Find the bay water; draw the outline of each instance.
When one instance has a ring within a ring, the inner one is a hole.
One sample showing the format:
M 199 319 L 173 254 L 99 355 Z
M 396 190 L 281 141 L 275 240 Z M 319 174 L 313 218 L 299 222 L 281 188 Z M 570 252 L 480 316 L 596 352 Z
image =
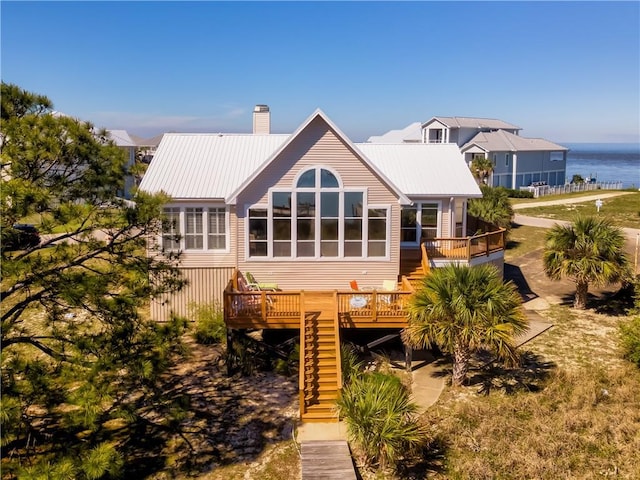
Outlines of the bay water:
M 578 174 L 585 178 L 594 178 L 599 182 L 622 182 L 624 188 L 640 188 L 640 143 L 567 143 L 562 145 L 570 149 L 567 154 L 566 177 L 570 181 L 574 174 Z

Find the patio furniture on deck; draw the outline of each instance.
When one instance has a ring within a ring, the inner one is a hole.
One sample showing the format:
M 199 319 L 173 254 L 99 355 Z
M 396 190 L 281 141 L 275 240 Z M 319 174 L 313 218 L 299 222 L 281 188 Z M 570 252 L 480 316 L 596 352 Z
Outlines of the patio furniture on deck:
M 280 290 L 277 283 L 273 282 L 258 282 L 255 278 L 249 271 L 245 272 L 245 276 L 249 286 L 257 290 L 271 291 L 275 291 Z

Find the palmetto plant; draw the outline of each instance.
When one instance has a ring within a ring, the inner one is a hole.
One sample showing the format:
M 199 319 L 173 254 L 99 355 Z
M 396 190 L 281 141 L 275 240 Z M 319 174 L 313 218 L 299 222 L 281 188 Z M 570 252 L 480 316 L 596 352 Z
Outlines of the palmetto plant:
M 486 264 L 474 267 L 451 265 L 435 269 L 423 280 L 423 284 L 409 302 L 409 325 L 403 332 L 404 341 L 415 348 L 428 348 L 435 344 L 444 352 L 452 355 L 453 361 L 452 385 L 461 385 L 466 378 L 472 353 L 483 348 L 492 350 L 498 358 L 514 363 L 518 358 L 513 338 L 526 330 L 528 323 L 521 306 L 521 299 L 513 283 L 504 283 L 498 272 L 493 266 Z
M 471 161 L 470 168 L 472 173 L 476 179 L 479 185 L 484 184 L 486 180 L 494 170 L 494 166 L 492 161 L 490 159 L 483 156 L 477 156 Z
M 372 372 L 352 377 L 350 383 L 344 387 L 337 402 L 337 409 L 347 426 L 349 437 L 355 445 L 361 461 L 368 466 L 377 466 L 382 470 L 396 467 L 400 459 L 405 458 L 416 452 L 426 441 L 426 428 L 416 419 L 417 405 L 411 402 L 408 390 L 396 375 Z
M 558 280 L 564 277 L 569 278 L 576 283 L 576 291 L 574 301 L 574 308 L 586 309 L 589 284 L 601 285 L 613 283 L 625 279 L 630 273 L 629 263 L 624 253 L 624 237 L 622 231 L 605 218 L 587 216 L 577 218 L 572 225 L 556 225 L 546 234 L 543 261 L 546 275 L 553 280 Z
M 480 188 L 483 194 L 482 198 L 478 198 L 470 199 L 468 205 L 468 213 L 485 221 L 508 230 L 511 228 L 511 222 L 514 215 L 514 212 L 506 190 L 502 187 L 491 187 L 481 184 Z

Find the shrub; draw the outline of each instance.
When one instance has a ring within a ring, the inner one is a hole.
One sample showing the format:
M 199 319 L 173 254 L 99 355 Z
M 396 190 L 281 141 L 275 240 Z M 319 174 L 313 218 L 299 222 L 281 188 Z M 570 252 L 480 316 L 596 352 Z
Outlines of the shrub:
M 223 342 L 226 337 L 226 326 L 224 320 L 224 316 L 222 308 L 217 303 L 211 304 L 194 304 L 190 305 L 191 317 L 195 319 L 195 328 L 194 337 L 197 343 L 202 344 L 215 344 Z
M 496 187 L 505 191 L 508 197 L 511 198 L 534 198 L 534 194 L 532 191 L 524 190 L 519 190 L 503 187 Z
M 621 345 L 623 352 L 623 357 L 636 364 L 640 369 L 640 316 L 636 316 L 620 324 L 620 333 Z
M 363 364 L 358 354 L 357 347 L 349 343 L 342 343 L 340 351 L 341 357 L 341 364 L 342 380 L 345 385 L 363 372 Z
M 401 459 L 416 455 L 426 442 L 426 428 L 416 419 L 417 405 L 410 401 L 409 392 L 397 376 L 373 372 L 357 376 L 352 376 L 350 383 L 345 386 L 337 403 L 338 412 L 344 420 L 357 457 L 364 466 L 371 467 L 378 466 L 381 470 L 397 468 Z

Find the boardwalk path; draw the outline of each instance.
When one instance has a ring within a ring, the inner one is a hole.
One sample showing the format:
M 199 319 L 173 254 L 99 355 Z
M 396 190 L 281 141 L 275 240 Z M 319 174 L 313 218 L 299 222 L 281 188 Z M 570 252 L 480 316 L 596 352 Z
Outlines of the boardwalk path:
M 302 478 L 305 480 L 356 480 L 357 478 L 347 442 L 343 440 L 334 440 L 332 441 L 315 441 L 303 442 L 301 447 L 302 465 Z

